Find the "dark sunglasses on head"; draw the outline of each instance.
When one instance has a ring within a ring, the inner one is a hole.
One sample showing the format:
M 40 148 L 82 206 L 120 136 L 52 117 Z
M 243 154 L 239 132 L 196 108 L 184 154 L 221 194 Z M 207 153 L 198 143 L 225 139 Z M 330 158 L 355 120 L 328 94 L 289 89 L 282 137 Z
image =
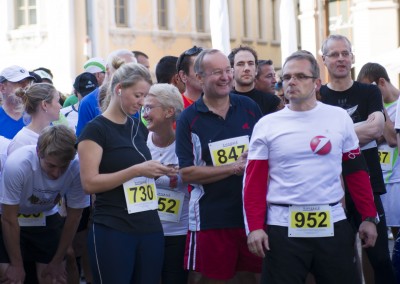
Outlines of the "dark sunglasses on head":
M 177 62 L 177 71 L 181 70 L 181 65 L 183 61 L 186 56 L 191 56 L 199 54 L 203 49 L 202 47 L 193 46 L 193 47 L 187 50 L 180 55 Z

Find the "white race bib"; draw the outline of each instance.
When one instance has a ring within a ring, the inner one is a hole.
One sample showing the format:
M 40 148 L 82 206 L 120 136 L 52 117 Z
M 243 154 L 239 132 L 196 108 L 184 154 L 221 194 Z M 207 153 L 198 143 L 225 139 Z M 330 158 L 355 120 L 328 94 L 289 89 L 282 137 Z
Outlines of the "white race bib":
M 128 211 L 129 214 L 134 213 L 158 209 L 157 194 L 154 179 L 150 178 L 142 177 L 137 177 L 128 181 L 123 184 L 124 193 Z
M 175 191 L 162 189 L 157 189 L 158 201 L 158 210 L 159 216 L 162 221 L 176 222 L 180 221 L 185 194 L 182 192 Z
M 36 226 L 34 227 L 42 226 L 46 226 L 46 217 L 42 211 L 41 213 L 29 214 L 18 214 L 18 220 L 19 224 L 21 227 L 30 226 Z
M 389 171 L 393 169 L 393 160 L 395 148 L 393 148 L 387 145 L 380 145 L 378 149 L 379 159 L 380 157 L 380 162 L 382 170 Z
M 209 143 L 209 147 L 213 164 L 214 166 L 218 166 L 230 164 L 235 162 L 241 155 L 244 152 L 248 149 L 249 141 L 249 136 L 245 135 L 246 136 L 242 136 L 223 140 L 211 143 Z
M 289 224 L 288 233 L 289 237 L 306 237 L 310 238 L 315 237 L 330 237 L 334 236 L 331 205 L 308 205 L 300 206 L 290 205 L 289 208 Z

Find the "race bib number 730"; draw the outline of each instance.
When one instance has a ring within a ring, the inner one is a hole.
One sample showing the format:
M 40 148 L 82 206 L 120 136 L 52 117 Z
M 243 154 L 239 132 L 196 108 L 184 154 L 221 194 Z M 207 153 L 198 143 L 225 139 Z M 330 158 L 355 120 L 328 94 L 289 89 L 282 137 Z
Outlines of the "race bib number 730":
M 143 177 L 138 177 L 132 179 L 128 181 L 123 184 L 124 193 L 128 211 L 129 214 L 133 213 L 151 210 L 158 209 L 157 194 L 154 179 Z

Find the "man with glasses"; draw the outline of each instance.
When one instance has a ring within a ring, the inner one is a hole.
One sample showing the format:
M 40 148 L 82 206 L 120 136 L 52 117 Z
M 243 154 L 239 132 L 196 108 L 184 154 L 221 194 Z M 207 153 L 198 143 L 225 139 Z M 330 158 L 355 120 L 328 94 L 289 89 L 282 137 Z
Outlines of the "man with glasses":
M 197 56 L 203 49 L 202 47 L 193 46 L 193 47 L 183 52 L 179 57 L 176 64 L 176 68 L 180 78 L 183 83 L 184 83 L 186 88 L 183 94 L 184 106 L 186 108 L 194 102 L 199 99 L 203 90 L 201 86 L 196 77 L 193 66 L 194 66 L 194 62 Z
M 248 98 L 231 93 L 233 80 L 233 72 L 228 59 L 221 51 L 214 49 L 204 50 L 198 55 L 194 64 L 196 75 L 204 91 L 204 95 L 185 110 L 181 115 L 177 123 L 176 138 L 176 149 L 183 182 L 188 183 L 190 192 L 189 227 L 185 257 L 185 268 L 201 273 L 201 283 L 223 283 L 232 278 L 237 274 L 244 277 L 243 283 L 256 283 L 255 274 L 261 271 L 261 258 L 251 254 L 247 248 L 242 209 L 242 176 L 246 161 L 248 144 L 253 127 L 262 115 L 261 111 L 255 102 Z
M 8 139 L 12 139 L 25 125 L 23 118 L 24 106 L 21 98 L 20 98 L 15 95 L 15 91 L 19 88 L 26 88 L 31 84 L 34 78 L 25 68 L 16 65 L 5 68 L 0 74 L 0 92 L 3 97 L 3 104 L 0 108 L 0 136 L 4 136 Z
M 244 211 L 249 249 L 256 255 L 264 258 L 262 279 L 261 283 L 275 284 L 286 283 L 305 283 L 308 273 L 313 272 L 318 283 L 339 283 L 354 284 L 357 274 L 354 259 L 354 235 L 345 213 L 341 200 L 344 195 L 341 184 L 342 162 L 350 191 L 363 218 L 359 231 L 364 247 L 374 246 L 376 236 L 376 228 L 374 223 L 367 221 L 375 219 L 376 213 L 365 162 L 359 151 L 358 140 L 351 121 L 346 112 L 338 108 L 317 102 L 316 93 L 321 84 L 318 64 L 313 55 L 306 51 L 297 51 L 287 58 L 283 66 L 282 80 L 284 91 L 289 101 L 287 107 L 280 111 L 263 117 L 255 126 L 249 147 L 248 160 L 245 172 L 243 193 Z
M 351 74 L 351 67 L 354 62 L 354 58 L 350 41 L 345 36 L 339 35 L 330 35 L 323 43 L 321 48 L 323 61 L 329 73 L 330 81 L 327 85 L 322 86 L 320 90 L 321 98 L 322 102 L 345 109 L 352 119 L 362 152 L 368 167 L 372 188 L 374 195 L 374 201 L 378 212 L 380 221 L 377 225 L 378 235 L 377 241 L 375 247 L 366 249 L 369 260 L 374 270 L 375 283 L 394 283 L 394 273 L 392 268 L 388 246 L 388 240 L 386 223 L 384 210 L 381 202 L 380 195 L 386 193 L 378 152 L 376 140 L 383 134 L 385 120 L 383 112 L 382 96 L 377 86 L 353 81 Z M 349 220 L 358 228 L 362 219 L 355 209 L 354 202 L 354 196 L 350 196 L 346 185 L 346 206 Z
M 234 78 L 235 82 L 234 87 L 234 93 L 251 98 L 253 100 L 258 104 L 261 110 L 264 115 L 271 113 L 283 108 L 283 105 L 280 99 L 274 95 L 274 92 L 266 93 L 255 88 L 255 79 L 257 75 L 257 66 L 258 60 L 256 51 L 247 46 L 241 46 L 232 50 L 228 57 L 230 61 L 231 66 L 234 70 Z

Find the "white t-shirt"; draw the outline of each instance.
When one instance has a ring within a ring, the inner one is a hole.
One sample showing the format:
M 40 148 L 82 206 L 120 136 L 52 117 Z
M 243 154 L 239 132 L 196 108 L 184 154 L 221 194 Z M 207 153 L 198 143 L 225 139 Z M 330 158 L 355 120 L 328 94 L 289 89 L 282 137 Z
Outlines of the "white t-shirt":
M 6 159 L 7 155 L 7 150 L 9 145 L 11 141 L 3 136 L 0 136 L 0 175 L 2 170 L 2 169 Z
M 11 141 L 10 145 L 9 145 L 7 153 L 9 155 L 16 150 L 22 147 L 22 146 L 31 145 L 36 145 L 39 137 L 39 134 L 31 130 L 26 127 L 23 127 L 14 137 Z
M 267 198 L 268 204 L 306 205 L 331 204 L 340 201 L 344 194 L 341 184 L 340 176 L 342 171 L 342 153 L 358 148 L 358 139 L 355 133 L 353 123 L 345 110 L 318 102 L 316 107 L 308 111 L 293 111 L 286 107 L 280 111 L 263 117 L 255 126 L 251 139 L 248 156 L 248 160 L 268 160 L 269 166 L 269 181 Z M 268 206 L 268 217 L 267 224 L 283 226 L 288 226 L 288 206 Z M 332 207 L 333 222 L 345 219 L 344 211 L 340 203 Z
M 183 184 L 181 179 L 182 178 L 178 177 L 178 183 L 177 188 L 171 189 L 169 185 L 170 183 L 170 178 L 167 176 L 162 176 L 155 180 L 157 189 L 162 189 L 182 192 L 185 194 L 184 199 L 180 221 L 176 222 L 161 221 L 163 227 L 164 235 L 169 236 L 186 235 L 188 230 L 188 213 L 189 199 L 188 184 Z M 148 136 L 147 145 L 150 150 L 153 160 L 159 161 L 165 165 L 173 164 L 178 165 L 178 159 L 175 153 L 175 142 L 165 148 L 161 148 L 154 145 L 152 141 L 152 132 L 150 132 Z
M 68 125 L 75 133 L 78 120 L 78 112 L 74 105 L 60 109 L 60 114 L 62 114 L 64 116 L 68 123 Z
M 84 193 L 80 179 L 79 162 L 77 157 L 72 161 L 64 174 L 55 180 L 48 178 L 46 174 L 42 171 L 36 151 L 36 145 L 29 145 L 21 148 L 12 153 L 7 159 L 3 169 L 1 184 L 0 199 L 0 204 L 15 205 L 19 204 L 19 213 L 26 214 L 33 214 L 45 212 L 45 215 L 50 215 L 55 213 L 53 209 L 55 208 L 62 196 L 66 195 L 68 202 L 68 207 L 73 208 L 84 208 L 90 205 L 89 196 Z
M 396 183 L 400 181 L 400 162 L 399 155 L 397 147 L 392 148 L 385 142 L 378 146 L 378 150 L 380 151 L 380 154 L 385 161 L 391 161 L 390 165 L 387 169 L 385 166 L 381 164 L 383 177 L 385 184 L 392 183 Z M 385 104 L 385 107 L 391 121 L 395 123 L 396 115 L 396 111 L 398 104 L 398 100 L 390 104 Z

